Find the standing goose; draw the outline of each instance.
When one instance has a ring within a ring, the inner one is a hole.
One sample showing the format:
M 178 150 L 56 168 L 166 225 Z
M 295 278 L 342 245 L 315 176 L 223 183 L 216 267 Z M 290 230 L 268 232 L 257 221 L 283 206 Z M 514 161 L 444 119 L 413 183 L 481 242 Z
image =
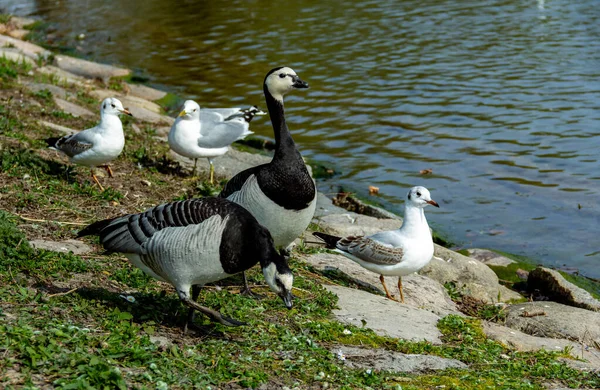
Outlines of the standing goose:
M 396 300 L 390 294 L 385 283 L 384 276 L 398 276 L 398 286 L 401 302 L 404 304 L 401 277 L 416 272 L 426 265 L 432 258 L 434 251 L 432 236 L 424 214 L 424 209 L 427 205 L 440 206 L 430 198 L 430 192 L 424 187 L 416 186 L 409 191 L 405 205 L 403 224 L 398 230 L 380 232 L 367 237 L 359 236 L 338 237 L 318 232 L 312 232 L 327 244 L 327 248 L 333 249 L 337 252 L 342 254 L 370 271 L 380 274 L 380 279 L 387 297 L 392 300 Z
M 225 278 L 248 269 L 257 263 L 261 265 L 267 284 L 281 297 L 288 308 L 292 307 L 291 293 L 293 278 L 286 259 L 277 252 L 270 234 L 250 213 L 237 204 L 221 198 L 201 198 L 168 203 L 151 208 L 142 213 L 126 215 L 93 223 L 79 232 L 78 236 L 98 235 L 105 249 L 111 252 L 121 252 L 136 266 L 152 277 L 173 285 L 183 303 L 190 307 L 190 321 L 194 310 L 200 311 L 219 323 L 230 326 L 243 325 L 238 321 L 222 316 L 218 311 L 202 306 L 195 302 L 199 292 L 199 286 Z M 192 296 L 189 290 L 193 285 Z
M 194 167 L 191 175 L 195 175 L 196 167 L 198 158 L 207 158 L 210 165 L 209 180 L 213 184 L 214 172 L 213 158 L 226 154 L 229 149 L 229 145 L 253 133 L 249 129 L 249 124 L 255 115 L 264 115 L 265 113 L 255 107 L 244 110 L 236 109 L 202 109 L 194 100 L 187 100 L 171 129 L 168 136 L 168 141 L 171 149 L 182 156 L 194 159 Z
M 275 153 L 271 162 L 242 171 L 231 179 L 219 195 L 241 205 L 253 214 L 260 224 L 268 228 L 272 235 L 276 247 L 286 249 L 306 229 L 313 217 L 316 205 L 316 187 L 296 146 L 287 126 L 284 112 L 283 95 L 295 89 L 308 88 L 308 84 L 299 78 L 290 67 L 277 67 L 268 72 L 264 80 L 263 89 L 276 141 Z M 244 293 L 251 294 L 244 273 Z
M 115 98 L 107 98 L 101 103 L 100 116 L 100 123 L 96 126 L 71 135 L 64 136 L 59 138 L 51 138 L 45 139 L 49 146 L 64 153 L 69 157 L 73 163 L 91 167 L 91 174 L 94 181 L 103 192 L 104 190 L 93 171 L 93 167 L 101 167 L 105 168 L 111 178 L 114 175 L 107 163 L 119 156 L 123 149 L 125 140 L 121 121 L 118 116 L 120 114 L 132 115 L 129 111 L 125 109 L 120 101 Z

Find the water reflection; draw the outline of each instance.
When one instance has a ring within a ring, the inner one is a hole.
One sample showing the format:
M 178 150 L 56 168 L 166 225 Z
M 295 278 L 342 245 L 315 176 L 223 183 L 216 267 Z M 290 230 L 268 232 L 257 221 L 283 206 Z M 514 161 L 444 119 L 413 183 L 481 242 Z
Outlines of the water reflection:
M 290 96 L 286 103 L 291 128 L 305 155 L 334 164 L 341 175 L 320 185 L 328 193 L 344 184 L 367 194 L 369 185 L 380 186 L 381 200 L 389 206 L 398 208 L 406 188 L 421 183 L 442 199 L 442 210 L 431 213 L 430 223 L 464 246 L 490 247 L 533 256 L 551 265 L 568 265 L 585 269 L 589 275 L 600 276 L 594 265 L 598 258 L 598 192 L 597 153 L 600 136 L 600 94 L 599 9 L 595 0 L 575 2 L 530 2 L 509 0 L 424 2 L 414 1 L 319 2 L 305 1 L 282 3 L 263 1 L 210 2 L 139 0 L 117 3 L 96 0 L 22 1 L 5 0 L 7 7 L 42 16 L 58 25 L 58 30 L 92 59 L 123 64 L 147 75 L 153 84 L 166 86 L 205 105 L 263 104 L 261 84 L 265 71 L 281 63 L 291 66 L 312 85 L 308 91 Z M 272 136 L 267 118 L 253 126 L 258 134 Z M 83 42 L 73 40 L 80 32 L 87 35 Z M 431 175 L 418 174 L 422 169 L 432 169 Z

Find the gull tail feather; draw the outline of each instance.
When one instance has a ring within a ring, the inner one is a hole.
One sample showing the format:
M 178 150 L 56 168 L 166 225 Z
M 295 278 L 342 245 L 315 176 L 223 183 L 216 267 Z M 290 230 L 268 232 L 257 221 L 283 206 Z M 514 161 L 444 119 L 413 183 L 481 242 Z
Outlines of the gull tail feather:
M 325 242 L 326 246 L 326 248 L 331 249 L 335 249 L 337 242 L 342 238 L 336 236 L 327 234 L 325 233 L 317 232 L 313 232 L 313 235 L 319 238 Z

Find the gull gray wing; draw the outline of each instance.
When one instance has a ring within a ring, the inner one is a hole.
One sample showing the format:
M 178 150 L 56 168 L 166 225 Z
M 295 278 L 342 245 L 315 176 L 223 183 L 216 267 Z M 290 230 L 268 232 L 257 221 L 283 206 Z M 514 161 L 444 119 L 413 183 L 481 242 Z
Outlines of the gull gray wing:
M 404 250 L 400 247 L 393 247 L 374 240 L 368 237 L 358 236 L 351 236 L 340 239 L 336 246 L 338 249 L 366 262 L 381 265 L 392 265 L 400 263 L 404 255 Z
M 198 146 L 206 148 L 219 148 L 229 146 L 234 142 L 252 133 L 249 130 L 249 125 L 243 118 L 239 117 L 231 120 L 218 123 L 201 121 L 201 136 L 198 140 Z
M 238 113 L 241 112 L 241 108 L 201 108 L 200 112 L 200 116 L 207 115 L 211 115 L 217 114 L 223 118 L 226 118 Z
M 93 143 L 89 134 L 82 130 L 82 132 L 71 135 L 66 136 L 59 138 L 53 146 L 55 148 L 66 154 L 67 156 L 72 157 L 77 155 L 88 150 L 93 147 Z

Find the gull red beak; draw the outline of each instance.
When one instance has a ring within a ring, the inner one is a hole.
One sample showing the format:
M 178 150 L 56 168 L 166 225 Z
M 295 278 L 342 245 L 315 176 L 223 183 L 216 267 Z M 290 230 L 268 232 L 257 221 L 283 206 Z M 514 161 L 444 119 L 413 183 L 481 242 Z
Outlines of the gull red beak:
M 439 208 L 440 207 L 438 203 L 433 200 L 427 200 L 426 202 L 429 204 Z
M 119 110 L 120 112 L 129 116 L 133 116 L 129 110 L 125 109 L 121 110 Z

